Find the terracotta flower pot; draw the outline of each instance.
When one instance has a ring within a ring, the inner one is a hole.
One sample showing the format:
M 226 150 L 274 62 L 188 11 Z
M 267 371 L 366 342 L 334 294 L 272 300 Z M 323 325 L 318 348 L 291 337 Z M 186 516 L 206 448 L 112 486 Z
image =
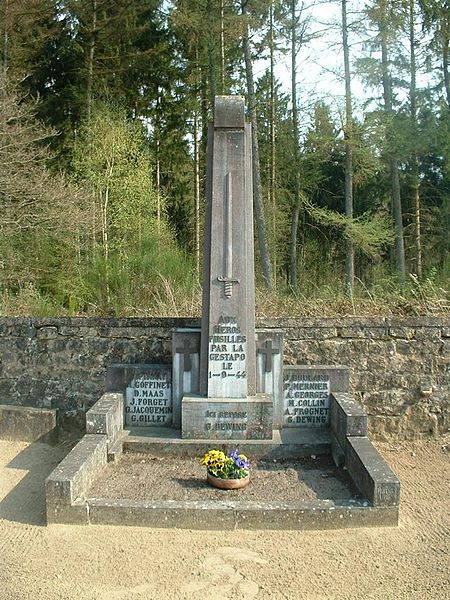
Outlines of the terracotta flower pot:
M 243 488 L 247 486 L 250 480 L 250 476 L 248 474 L 246 477 L 239 479 L 225 479 L 219 478 L 207 473 L 207 480 L 209 484 L 217 488 L 222 489 L 230 490 L 231 489 L 238 489 Z

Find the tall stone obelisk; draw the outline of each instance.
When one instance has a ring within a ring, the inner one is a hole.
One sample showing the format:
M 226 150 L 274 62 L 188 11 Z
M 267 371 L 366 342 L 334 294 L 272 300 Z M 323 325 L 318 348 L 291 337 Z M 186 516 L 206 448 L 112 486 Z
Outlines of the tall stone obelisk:
M 200 367 L 200 393 L 208 397 L 221 398 L 245 398 L 256 393 L 255 327 L 253 221 L 253 204 L 251 154 L 251 134 L 250 125 L 245 123 L 244 100 L 238 96 L 218 96 L 215 101 L 214 114 L 214 123 L 210 126 L 208 138 L 207 208 L 205 227 L 205 246 L 203 278 L 203 304 Z
M 182 438 L 235 440 L 250 439 L 271 439 L 273 432 L 273 401 L 270 394 L 256 394 L 256 367 L 253 225 L 253 201 L 251 155 L 251 126 L 245 122 L 244 102 L 242 97 L 220 96 L 215 100 L 214 121 L 208 132 L 207 206 L 205 226 L 205 238 L 199 394 L 184 394 L 182 398 Z

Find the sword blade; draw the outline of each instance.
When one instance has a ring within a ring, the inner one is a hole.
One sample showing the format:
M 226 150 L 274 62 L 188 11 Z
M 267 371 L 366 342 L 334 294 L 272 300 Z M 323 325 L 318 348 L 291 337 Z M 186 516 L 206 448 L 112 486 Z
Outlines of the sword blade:
M 225 226 L 224 245 L 225 267 L 225 274 L 226 278 L 232 278 L 232 203 L 232 176 L 230 171 L 225 176 Z

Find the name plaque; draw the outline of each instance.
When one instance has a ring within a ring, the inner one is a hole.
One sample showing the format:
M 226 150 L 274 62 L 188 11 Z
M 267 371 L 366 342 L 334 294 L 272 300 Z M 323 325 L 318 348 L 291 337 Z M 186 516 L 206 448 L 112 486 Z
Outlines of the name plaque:
M 329 425 L 330 385 L 330 376 L 328 372 L 323 372 L 303 370 L 304 371 L 288 371 L 284 373 L 283 384 L 283 400 L 284 404 L 283 415 L 283 427 L 324 427 Z
M 152 427 L 171 426 L 173 416 L 172 397 L 172 381 L 171 368 L 163 368 L 151 369 L 133 379 L 130 384 L 126 389 L 125 402 L 125 426 L 140 427 Z

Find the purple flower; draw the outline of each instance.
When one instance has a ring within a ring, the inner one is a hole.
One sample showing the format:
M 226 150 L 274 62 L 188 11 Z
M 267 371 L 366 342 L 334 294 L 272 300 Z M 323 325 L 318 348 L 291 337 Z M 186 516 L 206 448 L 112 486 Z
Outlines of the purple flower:
M 237 468 L 244 469 L 248 470 L 250 467 L 249 461 L 242 459 L 240 455 L 239 456 L 239 452 L 237 449 L 227 454 L 231 458 L 232 458 Z

